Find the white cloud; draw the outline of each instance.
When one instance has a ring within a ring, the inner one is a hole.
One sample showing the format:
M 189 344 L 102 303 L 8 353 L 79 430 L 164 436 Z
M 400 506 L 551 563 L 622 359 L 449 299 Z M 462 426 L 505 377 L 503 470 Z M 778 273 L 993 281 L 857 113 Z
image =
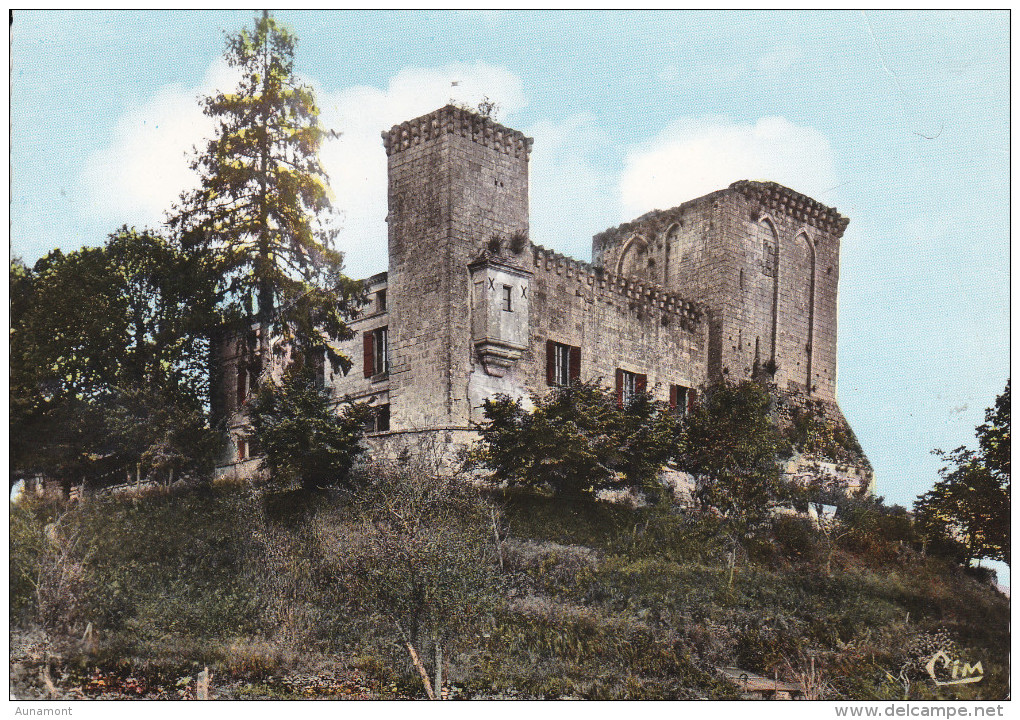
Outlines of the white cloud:
M 658 80 L 664 83 L 671 84 L 675 83 L 682 77 L 679 68 L 674 64 L 669 64 L 660 69 L 657 75 Z
M 310 83 L 317 88 L 323 126 L 343 134 L 324 143 L 320 155 L 323 166 L 329 175 L 342 228 L 337 244 L 347 255 L 345 271 L 353 277 L 364 277 L 386 268 L 386 158 L 379 133 L 393 125 L 432 111 L 452 101 L 475 107 L 485 96 L 498 103 L 500 121 L 526 105 L 520 78 L 504 68 L 480 64 L 454 64 L 437 68 L 405 68 L 392 78 L 385 89 L 361 86 L 323 92 L 321 83 Z M 192 147 L 200 146 L 214 131 L 214 123 L 201 112 L 200 97 L 235 86 L 238 75 L 220 60 L 213 64 L 199 87 L 164 86 L 149 100 L 123 116 L 116 125 L 110 144 L 91 156 L 79 179 L 78 210 L 84 215 L 110 222 L 111 230 L 118 225 L 157 225 L 182 192 L 197 185 L 197 177 L 189 167 Z
M 342 229 L 337 241 L 339 248 L 346 254 L 345 271 L 353 277 L 365 277 L 387 268 L 387 239 L 385 219 L 387 208 L 386 157 L 379 134 L 396 124 L 432 111 L 452 101 L 475 107 L 485 96 L 499 104 L 500 122 L 526 105 L 520 78 L 504 68 L 476 63 L 472 65 L 454 64 L 437 68 L 405 68 L 392 78 L 385 89 L 361 86 L 318 94 L 323 125 L 343 133 L 341 137 L 324 144 L 320 156 L 335 195 L 334 205 L 340 211 Z
M 752 124 L 737 123 L 725 118 L 682 118 L 662 131 L 656 138 L 633 149 L 627 155 L 619 187 L 626 220 L 656 208 L 667 208 L 725 187 L 738 179 L 772 180 L 816 198 L 837 185 L 832 149 L 826 137 L 816 129 L 796 125 L 781 117 L 765 117 Z
M 164 212 L 178 199 L 181 192 L 197 185 L 197 176 L 189 167 L 193 155 L 191 150 L 212 134 L 214 123 L 201 112 L 200 97 L 235 86 L 239 75 L 220 60 L 210 67 L 200 87 L 185 88 L 175 84 L 161 87 L 151 99 L 125 114 L 114 127 L 112 143 L 89 157 L 79 178 L 76 208 L 81 214 L 109 222 L 111 226 L 128 225 L 157 225 L 162 221 Z

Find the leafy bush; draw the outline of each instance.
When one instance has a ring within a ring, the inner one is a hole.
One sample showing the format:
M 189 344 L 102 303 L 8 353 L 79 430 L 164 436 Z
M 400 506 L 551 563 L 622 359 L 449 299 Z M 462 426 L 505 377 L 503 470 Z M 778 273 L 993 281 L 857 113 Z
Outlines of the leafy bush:
M 685 446 L 678 459 L 678 467 L 700 478 L 696 496 L 702 506 L 715 508 L 725 515 L 751 519 L 762 519 L 779 493 L 780 469 L 777 460 L 782 441 L 769 413 L 771 399 L 766 388 L 751 380 L 737 384 L 723 382 L 708 389 L 701 400 L 689 411 L 685 424 Z
M 279 386 L 272 382 L 263 383 L 251 405 L 249 414 L 253 429 L 253 440 L 263 454 L 262 465 L 273 479 L 287 482 L 298 480 L 308 489 L 337 486 L 353 489 L 351 469 L 364 450 L 361 441 L 369 410 L 364 404 L 351 404 L 342 412 L 337 412 L 331 392 L 317 384 L 314 374 L 309 368 L 297 365 L 287 372 Z
M 807 518 L 784 516 L 776 519 L 773 525 L 773 535 L 781 551 L 787 558 L 801 562 L 815 562 L 820 559 L 818 533 Z
M 532 396 L 533 410 L 528 412 L 520 400 L 501 394 L 484 402 L 485 422 L 479 428 L 481 443 L 473 458 L 475 462 L 491 469 L 497 479 L 519 486 L 551 490 L 555 495 L 575 500 L 592 498 L 597 491 L 607 489 L 637 489 L 657 497 L 662 490 L 657 478 L 663 464 L 675 454 L 679 440 L 679 420 L 666 407 L 641 392 L 624 407 L 619 406 L 615 397 L 594 381 L 555 389 L 546 394 Z
M 22 496 L 17 504 L 11 507 L 9 533 L 10 543 L 9 566 L 10 620 L 12 625 L 25 623 L 35 612 L 38 600 L 37 591 L 48 546 L 46 526 L 54 520 L 58 513 L 58 507 L 37 498 Z

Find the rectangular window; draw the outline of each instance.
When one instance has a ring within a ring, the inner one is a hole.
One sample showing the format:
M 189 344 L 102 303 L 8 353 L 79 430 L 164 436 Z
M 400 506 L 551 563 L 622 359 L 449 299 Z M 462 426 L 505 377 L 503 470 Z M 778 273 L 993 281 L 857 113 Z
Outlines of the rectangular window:
M 670 407 L 678 411 L 682 415 L 686 414 L 690 408 L 689 406 L 692 396 L 687 387 L 679 385 L 670 385 Z
M 376 422 L 375 427 L 376 431 L 380 432 L 389 431 L 390 427 L 390 406 L 387 404 L 379 407 L 375 417 Z
M 390 427 L 390 406 L 386 404 L 371 409 L 372 411 L 364 426 L 364 431 L 367 433 L 382 432 L 389 431 Z
M 616 388 L 617 402 L 619 406 L 624 407 L 630 403 L 635 396 L 646 391 L 647 381 L 647 375 L 618 369 L 616 371 Z
M 365 377 L 374 377 L 388 373 L 388 347 L 387 328 L 383 327 L 365 333 L 363 337 L 364 360 L 363 369 Z
M 507 285 L 503 285 L 503 310 L 507 312 L 513 312 L 512 301 L 512 293 L 513 289 L 512 286 Z
M 559 386 L 564 387 L 572 385 L 579 381 L 580 375 L 580 348 L 547 340 L 547 384 L 551 386 Z
M 387 301 L 386 290 L 382 289 L 377 292 L 377 312 L 385 312 L 387 309 Z
M 244 461 L 247 457 L 247 442 L 245 438 L 240 436 L 236 436 L 237 461 L 239 462 Z

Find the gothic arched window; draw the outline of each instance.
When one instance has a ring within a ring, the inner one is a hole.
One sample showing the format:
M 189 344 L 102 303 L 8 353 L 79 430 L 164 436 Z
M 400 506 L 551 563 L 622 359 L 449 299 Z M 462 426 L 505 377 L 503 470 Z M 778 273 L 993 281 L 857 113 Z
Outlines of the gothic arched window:
M 762 248 L 762 273 L 769 277 L 776 277 L 778 262 L 778 256 L 779 248 L 778 237 L 774 227 L 768 219 L 762 219 L 758 225 L 758 233 Z

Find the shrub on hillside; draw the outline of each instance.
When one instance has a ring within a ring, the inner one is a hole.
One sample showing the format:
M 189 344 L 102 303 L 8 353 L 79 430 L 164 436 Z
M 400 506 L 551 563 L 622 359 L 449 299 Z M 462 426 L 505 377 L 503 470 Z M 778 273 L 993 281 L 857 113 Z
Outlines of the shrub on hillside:
M 140 501 L 126 498 L 93 499 L 65 510 L 56 521 L 43 527 L 45 542 L 37 560 L 36 618 L 48 630 L 81 634 L 89 624 L 103 634 L 127 632 L 140 642 L 165 636 L 232 637 L 261 628 L 263 598 L 256 579 L 266 571 L 259 559 L 262 548 L 252 537 L 259 518 L 244 495 L 221 496 L 214 492 L 186 492 L 149 496 Z
M 678 458 L 678 467 L 698 477 L 696 498 L 703 507 L 715 509 L 726 516 L 751 520 L 762 520 L 780 493 L 780 472 L 777 457 L 781 449 L 781 437 L 770 416 L 770 397 L 766 388 L 753 380 L 739 383 L 720 383 L 707 390 L 685 418 L 684 447 Z
M 287 372 L 279 385 L 269 382 L 263 383 L 251 406 L 249 415 L 253 430 L 252 437 L 263 457 L 262 465 L 274 480 L 289 482 L 297 480 L 307 489 L 335 486 L 353 488 L 352 467 L 365 450 L 361 442 L 370 410 L 364 404 L 351 404 L 339 413 L 331 392 L 320 385 L 309 368 L 297 364 Z
M 556 495 L 573 499 L 592 498 L 597 491 L 608 489 L 635 489 L 658 498 L 663 490 L 658 478 L 662 465 L 675 455 L 679 441 L 679 420 L 667 407 L 641 392 L 624 406 L 596 382 L 580 382 L 567 387 L 556 388 L 546 394 L 532 396 L 533 410 L 526 410 L 523 402 L 501 394 L 484 401 L 485 422 L 478 427 L 482 442 L 472 458 L 474 462 L 490 469 L 498 480 L 514 485 L 550 490 Z
M 444 671 L 452 652 L 470 645 L 480 626 L 503 601 L 502 553 L 497 511 L 463 478 L 404 471 L 383 475 L 363 496 L 356 509 L 357 520 L 340 529 L 339 533 L 323 540 L 333 569 L 329 580 L 353 612 L 373 619 L 373 630 L 404 648 L 430 694 L 440 693 Z

